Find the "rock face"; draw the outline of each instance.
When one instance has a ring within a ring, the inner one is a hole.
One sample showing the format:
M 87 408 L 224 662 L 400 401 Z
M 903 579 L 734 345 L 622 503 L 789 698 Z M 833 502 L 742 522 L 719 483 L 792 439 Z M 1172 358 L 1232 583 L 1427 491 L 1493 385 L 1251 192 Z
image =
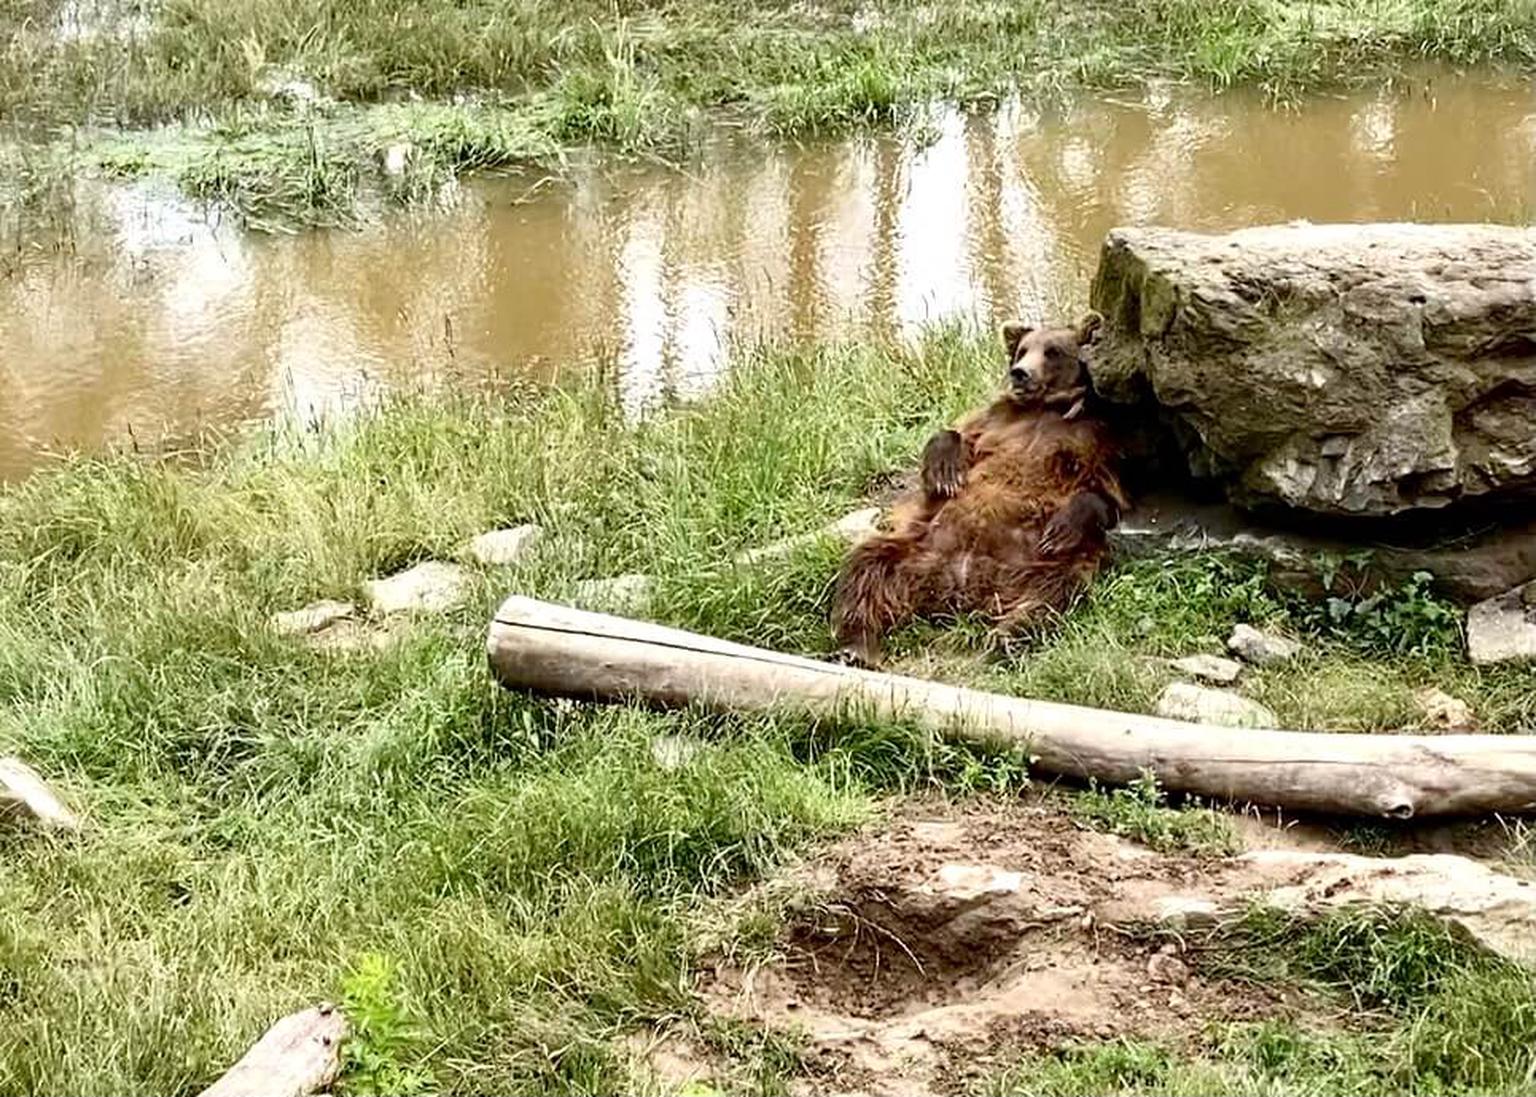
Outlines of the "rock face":
M 1474 498 L 1526 500 L 1536 493 L 1536 230 L 1488 225 L 1296 225 L 1253 228 L 1216 236 L 1153 228 L 1113 230 L 1105 245 L 1091 300 L 1109 322 L 1091 368 L 1096 387 L 1112 400 L 1135 401 L 1151 395 L 1170 419 L 1194 474 L 1221 478 L 1234 502 L 1275 504 L 1333 515 L 1382 516 Z

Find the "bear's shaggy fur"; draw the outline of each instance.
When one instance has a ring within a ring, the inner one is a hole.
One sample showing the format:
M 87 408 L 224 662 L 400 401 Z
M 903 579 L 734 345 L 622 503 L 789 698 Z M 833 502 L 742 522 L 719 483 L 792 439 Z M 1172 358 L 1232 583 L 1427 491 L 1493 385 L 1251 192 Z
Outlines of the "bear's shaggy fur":
M 1003 326 L 1002 336 L 1009 369 L 997 400 L 934 436 L 923 453 L 921 488 L 894 509 L 891 531 L 861 543 L 845 563 L 835 597 L 832 627 L 847 659 L 869 665 L 878 664 L 884 635 L 913 617 L 972 612 L 992 617 L 1001 636 L 1013 635 L 1064 610 L 1096 574 L 1105 552 L 1107 532 L 1128 504 L 1116 469 L 1118 454 L 1113 436 L 1102 419 L 1090 413 L 1086 354 L 1103 320 L 1092 312 L 1075 327 L 1036 329 L 1015 322 Z

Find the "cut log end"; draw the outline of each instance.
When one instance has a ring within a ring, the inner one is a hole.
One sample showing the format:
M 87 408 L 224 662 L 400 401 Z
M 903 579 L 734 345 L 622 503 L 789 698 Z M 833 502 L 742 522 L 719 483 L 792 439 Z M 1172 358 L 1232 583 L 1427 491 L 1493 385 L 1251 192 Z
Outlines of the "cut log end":
M 340 1010 L 329 1004 L 323 1004 L 285 1017 L 276 1022 L 240 1060 L 216 1082 L 202 1092 L 201 1097 L 307 1097 L 330 1086 L 339 1074 L 341 1045 L 347 1031 L 345 1019 Z
M 52 790 L 37 771 L 16 757 L 0 758 L 0 820 L 10 818 L 35 824 L 49 830 L 70 833 L 81 830 L 81 823 Z

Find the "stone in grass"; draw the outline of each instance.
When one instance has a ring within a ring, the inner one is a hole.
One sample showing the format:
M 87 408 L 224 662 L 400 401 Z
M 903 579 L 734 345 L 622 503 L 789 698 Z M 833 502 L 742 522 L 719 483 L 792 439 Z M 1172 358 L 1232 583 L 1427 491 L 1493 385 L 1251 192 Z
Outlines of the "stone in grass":
M 508 566 L 526 559 L 543 537 L 544 531 L 539 525 L 526 524 L 514 527 L 489 531 L 473 538 L 465 547 L 465 554 L 484 566 Z
M 1161 717 L 1207 725 L 1232 727 L 1273 728 L 1277 722 L 1275 714 L 1265 706 L 1229 691 L 1210 689 L 1186 683 L 1173 683 L 1164 690 L 1155 703 L 1155 714 Z
M 408 612 L 445 612 L 463 603 L 470 594 L 470 576 L 461 566 L 435 561 L 427 561 L 388 578 L 367 581 L 363 586 L 374 611 L 381 614 Z
M 0 821 L 13 819 L 33 822 L 50 829 L 61 831 L 76 831 L 80 829 L 80 822 L 58 798 L 39 774 L 31 767 L 14 757 L 0 758 Z
M 635 573 L 610 578 L 587 580 L 578 584 L 575 592 L 577 602 L 588 609 L 618 614 L 641 612 L 648 606 L 654 585 L 653 580 L 647 575 Z
M 275 613 L 272 618 L 273 629 L 284 635 L 308 635 L 322 631 L 341 621 L 355 617 L 356 607 L 353 603 L 331 600 L 320 600 L 297 610 Z
M 1237 681 L 1242 671 L 1242 665 L 1236 661 L 1204 654 L 1198 654 L 1172 661 L 1172 667 L 1182 674 L 1201 680 L 1221 685 L 1229 685 Z
M 1536 661 L 1536 581 L 1476 604 L 1468 611 L 1467 622 L 1468 651 L 1471 660 L 1475 665 Z
M 654 762 L 661 770 L 674 771 L 683 767 L 697 755 L 703 745 L 697 740 L 681 736 L 666 735 L 653 738 L 651 742 L 651 751 Z
M 1476 715 L 1468 703 L 1435 687 L 1427 687 L 1414 693 L 1414 700 L 1421 716 L 1423 725 L 1429 729 L 1448 732 L 1468 732 L 1476 730 L 1478 723 Z
M 1246 662 L 1259 666 L 1269 666 L 1289 661 L 1297 657 L 1302 651 L 1302 646 L 1295 641 L 1267 632 L 1262 631 L 1245 624 L 1238 624 L 1228 641 L 1228 648 Z
M 795 535 L 745 552 L 735 558 L 738 564 L 749 565 L 788 557 L 825 537 L 839 540 L 848 545 L 856 545 L 879 531 L 881 508 L 871 507 L 854 511 L 817 531 Z

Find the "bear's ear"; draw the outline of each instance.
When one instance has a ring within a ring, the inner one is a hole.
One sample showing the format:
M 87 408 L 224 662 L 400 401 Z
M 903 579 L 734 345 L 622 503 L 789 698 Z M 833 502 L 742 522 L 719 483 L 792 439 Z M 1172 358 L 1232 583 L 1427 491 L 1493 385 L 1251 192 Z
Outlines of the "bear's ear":
M 1033 330 L 1031 326 L 1019 321 L 1008 321 L 1001 326 L 1001 337 L 1007 359 L 1010 364 L 1015 360 L 1018 347 L 1023 338 Z
M 1076 327 L 1076 338 L 1079 346 L 1088 346 L 1096 341 L 1105 319 L 1099 312 L 1090 310 L 1079 321 Z

